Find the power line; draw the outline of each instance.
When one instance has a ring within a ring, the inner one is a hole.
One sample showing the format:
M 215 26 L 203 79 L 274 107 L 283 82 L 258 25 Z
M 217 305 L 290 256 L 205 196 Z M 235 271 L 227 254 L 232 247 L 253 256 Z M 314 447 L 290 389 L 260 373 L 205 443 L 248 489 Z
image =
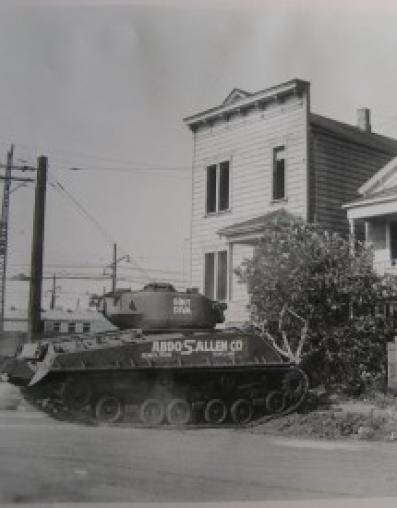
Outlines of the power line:
M 110 171 L 129 172 L 133 171 L 140 172 L 146 172 L 155 171 L 159 172 L 163 171 L 180 172 L 186 172 L 190 170 L 190 168 L 173 166 L 152 166 L 146 167 L 140 166 L 118 167 L 115 166 L 111 167 L 101 167 L 73 166 L 67 169 L 74 171 Z
M 45 267 L 49 269 L 52 268 L 75 268 L 94 269 L 103 268 L 104 263 L 67 263 L 46 263 Z M 169 274 L 180 275 L 184 272 L 177 270 L 166 269 L 152 268 L 145 268 L 149 272 Z M 27 263 L 11 263 L 7 266 L 14 267 L 26 267 L 31 266 Z M 123 265 L 118 269 L 123 270 L 128 270 L 135 271 L 139 268 Z
M 73 194 L 66 189 L 64 185 L 57 180 L 51 176 L 50 179 L 51 179 L 53 188 L 60 193 L 66 195 L 86 218 L 92 222 L 101 232 L 107 240 L 112 244 L 116 243 L 111 235 L 86 209 L 73 195 Z M 146 276 L 148 280 L 153 281 L 153 279 L 150 275 L 144 268 L 140 266 L 131 254 L 126 252 L 124 249 L 121 249 L 125 255 L 129 255 L 132 263 L 134 263 L 137 269 Z
M 184 169 L 179 168 L 157 167 L 159 168 L 152 167 L 148 168 L 138 167 L 131 167 L 127 168 L 117 167 L 81 167 L 73 166 L 71 167 L 58 168 L 64 171 L 81 172 L 93 172 L 97 173 L 116 172 L 123 173 L 124 175 L 135 176 L 146 176 L 160 178 L 175 179 L 188 182 L 190 181 L 191 177 L 190 169 L 182 168 Z M 180 173 L 182 172 L 186 173 L 183 175 L 174 173 Z
M 73 203 L 88 220 L 93 223 L 96 227 L 106 239 L 110 244 L 114 243 L 114 240 L 107 230 L 102 226 L 70 192 L 58 181 L 52 177 L 50 177 L 50 185 L 61 194 L 65 195 L 69 200 L 73 202 Z
M 63 164 L 70 167 L 62 168 L 69 170 L 77 169 L 87 171 L 118 171 L 127 172 L 136 171 L 138 172 L 153 171 L 189 172 L 192 168 L 188 165 L 185 166 L 176 164 L 174 165 L 166 165 L 137 161 L 122 161 L 118 158 L 106 156 L 107 157 L 90 154 L 79 151 L 74 151 L 56 148 L 54 149 L 47 148 L 43 150 L 38 146 L 18 143 L 19 146 L 31 149 L 33 148 L 36 152 L 44 151 L 53 160 L 69 161 L 72 159 L 87 160 L 103 162 L 111 162 L 116 164 L 114 166 L 104 167 L 103 168 L 95 166 L 82 164 L 83 165 L 67 164 Z M 65 155 L 55 155 L 58 154 L 67 154 Z

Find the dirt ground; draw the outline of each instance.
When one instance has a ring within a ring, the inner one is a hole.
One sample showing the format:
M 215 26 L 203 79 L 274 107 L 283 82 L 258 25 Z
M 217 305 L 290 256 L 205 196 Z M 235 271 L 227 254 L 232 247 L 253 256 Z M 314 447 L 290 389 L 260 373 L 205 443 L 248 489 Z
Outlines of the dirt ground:
M 328 404 L 319 404 L 317 408 L 307 407 L 298 412 L 272 420 L 256 428 L 255 432 L 283 435 L 293 437 L 328 439 L 353 439 L 397 441 L 397 398 L 391 395 L 377 394 L 369 399 L 358 400 L 335 397 Z

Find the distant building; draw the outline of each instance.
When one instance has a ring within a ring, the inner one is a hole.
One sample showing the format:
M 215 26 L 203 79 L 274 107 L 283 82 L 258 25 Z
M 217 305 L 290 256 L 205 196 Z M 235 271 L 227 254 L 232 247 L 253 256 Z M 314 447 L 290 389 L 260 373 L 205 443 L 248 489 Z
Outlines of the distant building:
M 26 309 L 20 309 L 13 308 L 5 310 L 4 325 L 4 332 L 27 333 L 28 329 L 28 314 Z
M 44 326 L 44 333 L 46 336 L 51 335 L 55 335 L 79 333 L 94 333 L 113 330 L 117 329 L 101 314 L 95 311 L 74 311 L 48 310 L 41 313 Z
M 246 257 L 250 257 L 266 223 L 278 219 L 281 210 L 309 221 L 317 221 L 328 229 L 347 235 L 349 230 L 345 212 L 341 205 L 356 198 L 357 188 L 397 155 L 397 141 L 371 132 L 369 109 L 359 109 L 357 126 L 349 125 L 312 113 L 310 109 L 310 83 L 295 79 L 255 93 L 234 89 L 220 105 L 185 119 L 185 123 L 193 131 L 193 178 L 191 244 L 191 283 L 211 298 L 226 301 L 228 305 L 227 317 L 228 321 L 243 321 L 249 318 L 247 307 L 249 300 L 245 286 L 238 283 L 234 270 Z
M 115 330 L 116 328 L 99 312 L 92 310 L 77 310 L 73 311 L 55 310 L 47 310 L 42 312 L 41 316 L 43 321 L 45 335 L 51 334 L 86 333 Z M 28 330 L 28 311 L 25 309 L 7 309 L 5 314 L 4 329 L 5 333 L 19 333 L 26 334 Z

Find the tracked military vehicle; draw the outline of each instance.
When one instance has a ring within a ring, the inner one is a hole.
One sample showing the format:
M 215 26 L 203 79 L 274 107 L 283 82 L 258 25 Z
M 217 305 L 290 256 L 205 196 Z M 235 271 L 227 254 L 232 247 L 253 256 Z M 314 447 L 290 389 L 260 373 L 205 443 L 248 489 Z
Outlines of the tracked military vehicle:
M 24 387 L 24 391 L 32 400 L 41 402 L 42 406 L 61 407 L 71 416 L 90 415 L 100 422 L 112 423 L 128 418 L 146 425 L 159 425 L 165 422 L 172 425 L 185 425 L 194 421 L 215 425 L 227 423 L 242 424 L 265 417 L 284 413 L 296 409 L 304 399 L 308 386 L 306 375 L 292 363 L 284 361 L 271 342 L 255 329 L 215 329 L 215 324 L 223 322 L 225 306 L 193 291 L 178 292 L 170 285 L 150 284 L 141 291 L 127 291 L 104 295 L 99 307 L 106 317 L 123 329 L 108 333 L 50 338 L 22 346 L 15 356 L 4 361 L 0 369 L 11 383 Z

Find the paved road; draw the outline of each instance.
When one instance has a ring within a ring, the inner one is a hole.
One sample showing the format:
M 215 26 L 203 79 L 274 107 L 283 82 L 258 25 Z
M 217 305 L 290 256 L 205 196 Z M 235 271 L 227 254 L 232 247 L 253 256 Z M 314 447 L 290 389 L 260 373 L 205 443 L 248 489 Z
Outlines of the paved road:
M 0 411 L 0 502 L 111 502 L 242 501 L 347 497 L 397 496 L 397 443 L 368 443 L 356 442 L 338 443 L 298 441 L 227 429 L 181 430 L 104 427 L 93 427 L 55 422 L 38 412 L 24 411 Z

